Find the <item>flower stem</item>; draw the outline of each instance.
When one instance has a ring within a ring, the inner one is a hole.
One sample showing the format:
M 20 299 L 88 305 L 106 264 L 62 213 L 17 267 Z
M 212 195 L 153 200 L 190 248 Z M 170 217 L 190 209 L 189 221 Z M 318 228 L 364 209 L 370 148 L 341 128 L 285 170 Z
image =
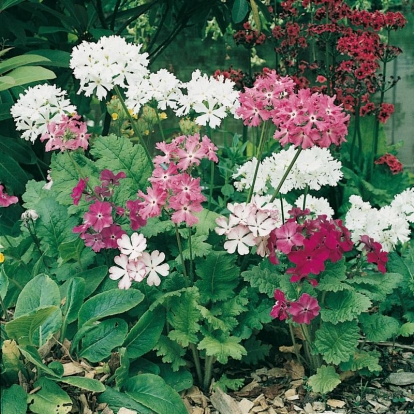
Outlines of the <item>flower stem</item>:
M 278 195 L 281 188 L 283 184 L 300 154 L 302 150 L 302 148 L 303 147 L 299 146 L 297 147 L 297 151 L 295 155 L 284 174 L 277 187 L 274 194 L 269 202 L 273 202 Z
M 212 372 L 213 363 L 214 363 L 216 358 L 213 356 L 206 356 L 205 361 L 205 365 L 204 378 L 203 387 L 204 391 L 208 391 L 211 382 Z
M 126 105 L 122 95 L 117 85 L 116 86 L 115 84 L 114 89 L 123 108 L 129 120 L 135 134 L 139 139 L 142 146 L 144 150 L 149 163 L 152 167 L 153 164 L 151 155 L 149 153 L 148 149 L 139 132 L 136 126 L 135 121 L 133 118 Z
M 177 242 L 177 246 L 178 246 L 181 263 L 182 264 L 183 272 L 185 279 L 187 282 L 188 284 L 188 276 L 186 268 L 184 261 L 180 235 L 179 233 L 177 224 L 175 224 L 175 230 Z
M 195 366 L 196 370 L 197 377 L 199 384 L 203 384 L 203 378 L 202 373 L 200 360 L 197 348 L 196 348 L 195 344 L 191 343 L 190 342 L 189 346 L 192 353 Z

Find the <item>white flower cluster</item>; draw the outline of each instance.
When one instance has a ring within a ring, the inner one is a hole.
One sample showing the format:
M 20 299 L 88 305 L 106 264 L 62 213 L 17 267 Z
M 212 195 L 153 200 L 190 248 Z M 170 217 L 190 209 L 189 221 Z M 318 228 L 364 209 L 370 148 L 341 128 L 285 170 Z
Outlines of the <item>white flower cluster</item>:
M 395 196 L 390 205 L 377 209 L 372 207 L 369 202 L 364 202 L 360 196 L 355 195 L 351 196 L 349 200 L 352 205 L 345 218 L 345 225 L 352 233 L 351 238 L 354 243 L 359 242 L 361 236 L 367 235 L 382 245 L 382 249 L 387 252 L 393 250 L 398 243 L 404 243 L 410 240 L 410 223 L 414 223 L 414 188 L 410 188 Z
M 317 216 L 320 215 L 326 215 L 327 219 L 331 219 L 334 214 L 334 211 L 330 205 L 327 199 L 322 197 L 320 198 L 315 197 L 308 194 L 305 200 L 305 208 L 307 208 L 313 213 Z M 301 195 L 295 202 L 295 206 L 302 209 L 304 208 L 303 203 L 304 199 L 304 195 Z
M 190 81 L 181 85 L 187 90 L 187 94 L 182 94 L 178 102 L 178 108 L 175 112 L 178 117 L 188 115 L 191 109 L 200 115 L 194 119 L 196 123 L 203 126 L 208 125 L 212 128 L 218 127 L 229 112 L 234 115 L 239 105 L 239 93 L 234 89 L 235 83 L 232 81 L 221 76 L 216 79 L 212 76 L 208 76 L 205 74 L 201 74 L 200 70 L 195 70 Z
M 290 173 L 280 189 L 280 193 L 285 194 L 294 189 L 305 189 L 308 185 L 310 190 L 318 190 L 324 185 L 336 186 L 343 175 L 341 168 L 341 161 L 335 160 L 327 148 L 321 148 L 316 146 L 308 149 L 302 150 Z M 254 194 L 261 194 L 266 193 L 269 186 L 276 188 L 279 184 L 282 178 L 295 155 L 296 149 L 291 145 L 287 150 L 283 150 L 268 157 L 263 160 L 259 168 L 254 189 Z M 241 178 L 233 184 L 238 191 L 251 187 L 257 162 L 257 159 L 253 158 L 238 169 L 233 178 Z
M 108 37 L 103 37 L 96 43 L 84 41 L 78 46 L 73 49 L 71 57 L 70 66 L 75 77 L 80 80 L 80 88 L 78 92 L 84 91 L 86 96 L 91 96 L 94 92 L 100 101 L 107 96 L 108 91 L 112 90 L 115 85 L 125 88 L 128 85 L 139 84 L 148 73 L 147 67 L 149 62 L 147 53 L 140 53 L 142 45 L 130 44 L 125 41 L 125 39 L 119 36 L 110 36 Z
M 14 119 L 17 131 L 24 131 L 21 136 L 22 138 L 33 143 L 39 136 L 47 132 L 47 127 L 49 123 L 59 121 L 64 114 L 69 115 L 76 112 L 76 107 L 70 103 L 70 101 L 65 96 L 67 92 L 53 85 L 44 84 L 26 88 L 24 95 L 20 93 L 18 101 L 11 107 L 11 113 Z

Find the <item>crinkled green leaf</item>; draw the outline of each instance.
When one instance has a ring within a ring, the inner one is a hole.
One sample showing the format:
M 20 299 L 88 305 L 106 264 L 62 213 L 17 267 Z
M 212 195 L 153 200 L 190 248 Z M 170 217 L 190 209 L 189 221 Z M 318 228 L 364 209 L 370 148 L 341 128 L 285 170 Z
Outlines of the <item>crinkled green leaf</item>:
M 359 334 L 359 328 L 356 321 L 352 321 L 335 324 L 323 323 L 321 328 L 316 331 L 316 339 L 314 343 L 319 354 L 322 354 L 324 360 L 328 363 L 338 364 L 344 361 L 348 361 L 351 355 L 353 355 L 358 344 Z
M 339 375 L 332 366 L 326 366 L 324 365 L 317 369 L 317 373 L 308 378 L 308 384 L 312 389 L 313 392 L 324 394 L 330 392 L 334 389 L 341 383 L 340 377 Z
M 400 273 L 402 275 L 407 279 L 414 279 L 414 248 L 410 244 L 401 257 L 397 252 L 390 252 L 388 256 L 389 259 L 387 263 L 387 270 L 390 272 Z
M 28 282 L 21 292 L 17 301 L 15 309 L 14 317 L 17 318 L 23 315 L 31 313 L 42 307 L 51 306 L 60 306 L 61 299 L 58 285 L 47 275 L 42 274 L 35 277 L 35 278 Z
M 324 291 L 331 291 L 335 292 L 343 290 L 349 290 L 353 288 L 342 282 L 346 280 L 346 273 L 345 259 L 340 260 L 340 261 L 333 263 L 329 261 L 326 264 L 325 270 L 321 273 L 318 285 L 314 288 L 317 290 Z
M 215 219 L 221 216 L 214 212 L 207 209 L 202 210 L 194 215 L 199 219 L 198 223 L 193 226 L 195 229 L 195 236 L 202 235 L 208 235 L 217 225 Z
M 180 297 L 172 297 L 170 300 L 170 310 L 167 315 L 168 321 L 173 329 L 169 332 L 168 337 L 176 341 L 185 348 L 190 343 L 197 343 L 198 341 L 197 333 L 200 329 L 199 323 L 201 319 L 201 313 L 198 307 L 199 296 L 200 296 L 197 288 L 193 287 L 194 288 L 188 288 Z
M 215 390 L 218 388 L 222 389 L 222 391 L 226 393 L 229 390 L 236 391 L 240 389 L 244 384 L 245 380 L 245 378 L 230 378 L 225 374 L 223 374 L 219 379 L 218 381 L 214 382 L 213 386 L 212 384 L 212 389 Z
M 78 323 L 80 327 L 86 323 L 90 324 L 95 321 L 104 317 L 119 314 L 127 311 L 137 305 L 143 300 L 144 296 L 141 292 L 135 289 L 124 290 L 116 289 L 112 289 L 96 295 L 85 302 L 79 310 Z
M 27 400 L 29 404 L 29 408 L 31 412 L 40 414 L 51 413 L 62 414 L 69 413 L 72 408 L 72 401 L 68 394 L 53 381 L 42 377 L 34 384 L 34 388 L 38 389 L 38 391 L 29 395 Z
M 124 388 L 127 395 L 139 403 L 151 409 L 157 414 L 187 414 L 188 412 L 179 394 L 168 385 L 165 382 L 161 377 L 151 374 L 143 374 L 131 378 L 127 381 Z
M 92 362 L 99 362 L 110 356 L 112 350 L 123 344 L 128 331 L 128 325 L 123 319 L 117 318 L 111 318 L 103 321 L 96 325 L 96 327 L 86 333 L 82 340 L 82 347 L 78 355 Z
M 59 245 L 59 253 L 62 263 L 72 260 L 80 261 L 82 252 L 85 248 L 85 242 L 80 238 L 76 238 L 76 239 L 63 243 Z
M 140 233 L 142 233 L 146 238 L 150 238 L 155 236 L 161 233 L 173 232 L 175 227 L 174 223 L 170 220 L 162 220 L 157 217 L 155 218 L 149 218 L 146 225 L 140 229 Z
M 326 295 L 325 308 L 320 310 L 321 317 L 323 321 L 328 322 L 335 323 L 347 321 L 352 321 L 362 313 L 367 311 L 370 307 L 372 303 L 366 296 L 360 293 L 351 291 L 342 291 L 338 292 L 331 292 Z
M 221 251 L 213 251 L 207 257 L 196 261 L 196 273 L 200 279 L 196 281 L 196 285 L 201 293 L 201 299 L 202 303 L 206 303 L 210 301 L 226 300 L 232 298 L 234 295 L 234 290 L 240 282 L 239 269 L 235 264 L 235 256 L 227 254 L 227 252 Z
M 150 165 L 144 150 L 141 145 L 134 145 L 131 141 L 124 137 L 117 137 L 114 135 L 103 137 L 98 137 L 91 149 L 91 154 L 98 159 L 95 165 L 102 170 L 106 168 L 110 168 L 115 173 L 122 171 L 126 173 L 126 178 L 121 180 L 131 188 L 132 194 L 136 193 L 140 189 L 145 189 L 148 185 L 148 179 L 152 172 L 153 166 Z
M 212 356 L 216 357 L 218 362 L 225 365 L 228 361 L 229 356 L 230 357 L 237 360 L 241 360 L 242 356 L 247 354 L 246 349 L 240 344 L 241 338 L 233 336 L 230 336 L 230 334 L 221 333 L 216 336 L 210 335 L 206 335 L 202 341 L 198 345 L 198 350 L 205 350 L 207 356 Z
M 346 371 L 353 371 L 357 372 L 365 368 L 372 372 L 378 373 L 382 371 L 382 367 L 379 364 L 379 359 L 380 353 L 372 351 L 370 352 L 361 351 L 357 351 L 350 359 L 349 361 L 341 363 L 340 366 L 341 370 Z
M 400 324 L 397 319 L 389 316 L 378 314 L 362 314 L 359 318 L 361 323 L 363 332 L 365 333 L 366 337 L 369 341 L 378 342 L 386 341 L 391 338 L 396 336 L 398 333 Z
M 183 248 L 182 253 L 184 260 L 187 260 L 191 258 L 195 258 L 201 257 L 199 258 L 209 257 L 212 250 L 212 246 L 208 243 L 206 243 L 207 235 L 202 235 L 198 236 L 194 234 L 191 238 L 191 250 L 190 247 L 189 240 L 184 240 L 182 244 L 183 244 Z M 181 263 L 180 256 L 176 259 Z
M 244 346 L 247 352 L 245 356 L 242 359 L 243 362 L 250 365 L 257 365 L 261 361 L 265 360 L 266 357 L 269 356 L 271 345 L 267 344 L 263 344 L 261 340 L 257 339 L 252 335 L 249 339 L 244 342 Z
M 400 326 L 400 327 L 398 331 L 398 336 L 401 336 L 408 337 L 412 335 L 414 335 L 414 323 L 412 322 L 407 322 Z
M 165 363 L 169 363 L 174 371 L 176 371 L 181 367 L 186 365 L 186 362 L 183 358 L 186 352 L 184 348 L 176 342 L 165 336 L 161 335 L 155 347 L 153 348 L 157 350 L 157 356 L 162 356 L 162 361 Z
M 164 308 L 158 307 L 152 311 L 147 311 L 140 317 L 138 321 L 131 329 L 127 336 L 123 345 L 127 349 L 129 357 L 135 359 L 152 350 L 157 343 L 165 324 L 165 313 Z

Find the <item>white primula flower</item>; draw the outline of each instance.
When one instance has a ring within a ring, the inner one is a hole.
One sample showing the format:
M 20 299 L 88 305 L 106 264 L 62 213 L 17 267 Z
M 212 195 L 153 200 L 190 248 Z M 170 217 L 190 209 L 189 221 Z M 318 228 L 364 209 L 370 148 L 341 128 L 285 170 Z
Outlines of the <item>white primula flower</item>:
M 248 161 L 237 169 L 237 172 L 232 175 L 232 179 L 239 179 L 233 183 L 237 191 L 242 191 L 245 189 L 249 189 L 252 185 L 257 164 L 257 158 L 253 157 L 252 159 Z M 265 192 L 267 187 L 268 173 L 266 167 L 260 164 L 257 174 L 253 193 L 261 195 Z
M 147 67 L 149 62 L 147 53 L 141 53 L 142 45 L 132 44 L 127 43 L 124 38 L 117 36 L 110 36 L 108 37 L 103 37 L 96 43 L 88 42 L 84 41 L 73 49 L 70 62 L 70 66 L 73 70 L 74 77 L 80 80 L 80 88 L 78 92 L 84 91 L 86 96 L 90 96 L 94 92 L 100 101 L 106 97 L 108 92 L 116 86 L 124 88 L 129 85 L 133 85 L 140 82 L 148 73 Z
M 114 258 L 114 262 L 119 266 L 113 266 L 109 268 L 109 275 L 110 279 L 115 280 L 119 280 L 118 285 L 119 289 L 129 289 L 132 284 L 132 280 L 129 274 L 128 263 L 129 265 L 129 259 L 127 255 L 122 254 Z
M 335 211 L 331 207 L 327 199 L 325 198 L 318 198 L 307 194 L 305 204 L 305 208 L 307 208 L 316 215 L 326 215 L 328 220 L 333 217 Z M 302 195 L 296 200 L 295 205 L 303 210 L 304 195 Z
M 414 222 L 414 188 L 410 188 L 395 196 L 393 201 L 391 202 L 391 206 L 393 210 L 395 210 L 398 215 L 404 215 L 409 222 Z
M 69 99 L 66 98 L 66 91 L 62 90 L 54 85 L 43 84 L 27 88 L 24 93 L 19 95 L 17 102 L 12 106 L 10 111 L 14 119 L 17 131 L 24 131 L 21 137 L 34 143 L 38 137 L 47 132 L 47 127 L 49 123 L 59 121 L 63 115 L 69 115 L 76 112 L 76 107 L 70 103 Z
M 123 234 L 121 238 L 117 240 L 118 247 L 121 253 L 129 256 L 129 260 L 134 260 L 141 257 L 143 252 L 147 248 L 147 243 L 145 237 L 141 234 L 135 233 L 131 234 L 131 239 L 127 234 Z
M 147 284 L 151 286 L 152 285 L 159 286 L 161 282 L 159 275 L 166 277 L 169 273 L 169 266 L 167 263 L 161 264 L 165 259 L 165 254 L 156 250 L 149 254 L 144 252 L 141 259 L 143 263 L 144 263 L 146 267 L 147 279 Z
M 249 247 L 253 247 L 256 243 L 255 238 L 247 226 L 241 225 L 233 228 L 227 235 L 228 240 L 224 243 L 224 247 L 227 252 L 231 254 L 237 250 L 238 254 L 243 255 L 247 255 L 250 251 Z
M 27 210 L 21 214 L 21 219 L 22 221 L 27 222 L 28 220 L 32 220 L 34 221 L 38 219 L 39 217 L 39 216 L 35 210 L 31 209 Z

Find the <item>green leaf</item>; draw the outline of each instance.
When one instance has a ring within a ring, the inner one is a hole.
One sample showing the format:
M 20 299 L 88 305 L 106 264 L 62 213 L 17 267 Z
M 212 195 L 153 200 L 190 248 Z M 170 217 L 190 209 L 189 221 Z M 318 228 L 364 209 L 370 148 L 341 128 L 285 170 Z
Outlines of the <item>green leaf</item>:
M 188 412 L 179 394 L 170 387 L 165 382 L 161 377 L 150 374 L 143 374 L 130 378 L 125 385 L 125 393 L 134 400 L 149 408 L 158 414 L 187 414 Z
M 93 268 L 92 268 L 79 273 L 75 276 L 85 279 L 85 297 L 89 297 L 98 287 L 103 280 L 108 274 L 108 266 L 98 266 Z
M 341 370 L 346 371 L 352 371 L 357 372 L 365 368 L 371 372 L 378 373 L 382 371 L 382 367 L 379 364 L 379 359 L 380 353 L 372 351 L 371 352 L 357 351 L 350 359 L 349 361 L 341 363 L 340 366 Z
M 18 372 L 24 370 L 24 365 L 21 359 L 20 352 L 15 340 L 4 340 L 1 349 L 2 357 L 1 355 L 2 372 L 1 374 L 6 383 L 10 381 L 11 383 L 18 382 Z
M 27 395 L 23 388 L 18 385 L 14 384 L 9 388 L 3 390 L 0 407 L 2 413 L 17 414 L 27 413 Z
M 7 154 L 2 154 L 0 161 L 0 178 L 1 182 L 13 189 L 16 194 L 22 194 L 25 189 L 25 184 L 29 178 L 26 173 L 22 168 L 17 161 Z
M 122 347 L 123 348 L 119 348 L 118 352 L 119 358 L 119 366 L 115 371 L 115 376 L 116 388 L 118 389 L 122 388 L 125 382 L 129 377 L 130 362 L 126 348 Z
M 19 139 L 20 140 L 13 139 L 8 137 L 0 136 L 0 152 L 3 156 L 6 154 L 10 156 L 13 160 L 19 163 L 30 164 L 35 164 L 37 159 L 32 147 L 27 144 L 27 141 Z
M 198 236 L 194 234 L 191 239 L 191 250 L 190 247 L 189 240 L 185 240 L 183 243 L 183 249 L 182 253 L 184 260 L 188 260 L 192 258 L 199 257 L 208 257 L 212 252 L 212 248 L 211 244 L 205 242 L 207 239 L 207 235 L 202 235 Z M 181 262 L 180 257 L 178 257 L 177 260 L 180 264 Z
M 395 252 L 390 252 L 388 256 L 389 259 L 387 263 L 387 271 L 392 272 L 399 273 L 408 279 L 414 279 L 414 248 L 410 246 L 402 257 Z
M 263 344 L 262 341 L 257 339 L 252 335 L 248 340 L 244 342 L 244 346 L 247 352 L 245 356 L 242 359 L 243 362 L 250 365 L 257 365 L 261 361 L 265 360 L 266 357 L 269 356 L 271 345 L 267 344 Z
M 127 311 L 137 305 L 143 300 L 144 296 L 141 292 L 135 289 L 124 290 L 116 289 L 112 289 L 96 295 L 85 302 L 79 310 L 78 322 L 79 328 L 86 323 L 89 324 L 104 317 L 119 314 Z
M 95 379 L 83 377 L 75 376 L 70 376 L 59 379 L 59 382 L 62 382 L 81 389 L 93 392 L 104 392 L 106 388 L 101 382 Z
M 149 164 L 144 150 L 141 145 L 133 145 L 130 140 L 124 137 L 116 137 L 115 135 L 97 138 L 90 151 L 92 155 L 98 159 L 95 164 L 101 170 L 106 169 L 109 165 L 114 174 L 122 171 L 126 173 L 126 178 L 122 180 L 123 185 L 127 186 L 131 189 L 132 194 L 136 194 L 137 190 L 146 188 L 148 184 L 147 180 L 151 174 L 153 166 Z
M 200 328 L 199 322 L 201 318 L 201 314 L 198 308 L 199 292 L 194 286 L 193 288 L 188 288 L 180 297 L 172 297 L 170 301 L 170 310 L 167 315 L 168 321 L 174 329 L 169 332 L 168 337 L 173 340 L 177 341 L 181 346 L 186 347 L 191 343 L 197 343 L 198 341 L 197 333 Z
M 25 85 L 29 83 L 52 79 L 56 78 L 56 75 L 51 70 L 44 68 L 40 66 L 27 66 L 14 69 L 5 76 L 0 77 L 0 91 L 6 90 L 16 86 Z
M 115 390 L 111 387 L 107 387 L 104 393 L 98 395 L 98 403 L 106 403 L 113 411 L 117 412 L 123 407 L 137 412 L 140 414 L 153 414 L 154 412 L 150 409 L 137 402 L 125 394 Z
M 38 49 L 34 52 L 28 52 L 23 56 L 32 56 L 32 53 L 34 53 L 38 56 L 42 57 L 44 60 L 47 59 L 47 62 L 43 64 L 46 66 L 52 66 L 59 67 L 68 68 L 71 56 L 69 52 L 64 51 L 60 50 L 44 49 Z
M 323 355 L 324 360 L 328 363 L 338 364 L 344 361 L 348 361 L 351 355 L 353 355 L 358 344 L 359 334 L 359 329 L 355 320 L 351 322 L 346 322 L 335 324 L 327 323 L 323 323 L 321 328 L 316 333 L 316 339 L 314 343 L 318 352 Z
M 15 318 L 32 313 L 33 312 L 40 308 L 50 306 L 60 306 L 61 299 L 58 285 L 49 277 L 46 275 L 42 274 L 35 277 L 35 278 L 28 282 L 21 292 L 17 300 L 14 316 Z
M 398 320 L 392 317 L 384 315 L 378 314 L 362 314 L 359 318 L 361 323 L 363 332 L 365 333 L 366 337 L 369 341 L 378 342 L 386 341 L 391 338 L 397 336 L 399 329 L 399 324 Z
M 11 7 L 23 2 L 24 0 L 1 0 L 0 5 L 0 12 L 1 12 Z M 4 413 L 6 412 L 4 411 L 3 411 Z
M 401 336 L 408 337 L 414 334 L 414 323 L 412 322 L 407 322 L 400 326 L 397 336 Z
M 339 292 L 334 292 L 328 293 L 326 297 L 325 308 L 320 310 L 322 321 L 329 322 L 335 324 L 339 322 L 352 321 L 362 313 L 367 311 L 371 307 L 372 303 L 366 296 L 360 293 L 351 291 L 343 291 Z
M 123 319 L 117 318 L 113 318 L 111 319 L 107 319 L 99 323 L 94 329 L 87 332 L 82 340 L 82 345 L 79 356 L 88 360 L 91 362 L 99 362 L 110 356 L 112 350 L 117 347 L 122 345 L 128 332 L 128 325 Z
M 217 225 L 215 219 L 221 216 L 219 214 L 214 212 L 207 209 L 202 210 L 194 215 L 199 219 L 198 223 L 193 226 L 195 229 L 195 236 L 204 235 L 208 236 L 211 231 L 214 230 Z
M 242 356 L 247 354 L 246 349 L 239 344 L 242 338 L 231 336 L 228 334 L 223 333 L 216 336 L 206 335 L 204 339 L 199 343 L 198 348 L 200 350 L 205 350 L 207 356 L 215 356 L 218 362 L 222 364 L 226 364 L 228 362 L 228 358 L 231 357 L 237 360 L 241 360 Z
M 23 356 L 34 365 L 43 372 L 49 375 L 53 378 L 59 378 L 55 371 L 44 364 L 36 348 L 32 346 L 28 346 L 26 347 L 19 347 L 19 349 Z
M 34 54 L 28 55 L 22 55 L 9 58 L 0 63 L 0 75 L 18 67 L 26 66 L 33 63 L 46 63 L 50 60 L 44 57 Z
M 347 289 L 352 289 L 350 286 L 344 283 L 340 283 L 347 279 L 346 272 L 345 259 L 341 259 L 340 261 L 334 263 L 327 261 L 325 270 L 321 273 L 319 282 L 315 289 L 321 291 L 330 291 L 335 292 Z
M 60 244 L 58 248 L 60 258 L 62 259 L 62 263 L 72 260 L 79 260 L 81 256 L 82 251 L 85 247 L 85 244 L 83 240 L 77 237 L 76 239 Z
M 48 306 L 50 307 L 41 308 L 29 315 L 24 315 L 7 323 L 5 328 L 8 336 L 12 339 L 15 339 L 21 346 L 30 345 L 42 346 L 50 337 L 59 330 L 62 322 L 62 319 L 60 309 L 56 306 Z
M 152 311 L 147 310 L 130 331 L 124 342 L 123 346 L 127 348 L 129 357 L 134 359 L 139 357 L 152 350 L 157 343 L 162 332 L 165 322 L 165 311 L 161 306 Z
M 219 379 L 219 380 L 214 383 L 212 387 L 214 391 L 218 388 L 219 388 L 224 392 L 226 393 L 229 389 L 233 391 L 239 390 L 244 384 L 245 379 L 243 378 L 228 378 L 224 373 Z
M 9 284 L 9 280 L 4 270 L 3 266 L 1 266 L 0 269 L 0 297 L 3 301 L 5 297 L 6 296 Z
M 174 223 L 170 220 L 161 220 L 157 217 L 147 219 L 147 225 L 140 229 L 140 233 L 142 233 L 146 238 L 150 238 L 155 236 L 161 233 L 165 233 L 173 231 L 175 227 Z
M 155 347 L 153 348 L 157 350 L 157 356 L 162 356 L 162 361 L 165 363 L 170 363 L 173 371 L 178 371 L 180 367 L 185 366 L 186 362 L 183 358 L 186 352 L 184 348 L 176 342 L 165 336 L 161 335 Z
M 73 277 L 64 283 L 60 288 L 62 300 L 64 304 L 62 308 L 63 317 L 63 321 L 65 326 L 70 323 L 76 320 L 78 315 L 78 312 L 83 303 L 84 298 L 85 286 L 85 279 L 78 277 Z
M 205 258 L 196 261 L 196 274 L 200 278 L 195 284 L 198 288 L 201 294 L 201 299 L 202 303 L 206 303 L 210 301 L 226 300 L 232 298 L 234 294 L 234 290 L 240 282 L 239 273 L 239 269 L 235 264 L 235 256 L 231 255 L 224 251 L 214 251 Z
M 324 365 L 317 369 L 317 373 L 308 378 L 308 385 L 311 386 L 313 392 L 324 394 L 330 392 L 334 389 L 341 383 L 340 377 L 339 375 L 332 366 L 324 366 Z
M 235 1 L 232 8 L 232 19 L 234 23 L 239 23 L 243 21 L 247 14 L 249 9 L 247 0 L 235 0 Z
M 34 388 L 39 387 L 39 390 L 35 393 L 28 396 L 29 409 L 34 413 L 43 414 L 50 414 L 54 413 L 59 414 L 65 414 L 70 412 L 72 408 L 72 402 L 68 394 L 64 391 L 54 382 L 46 378 L 41 378 L 34 384 Z
M 160 364 L 160 375 L 168 385 L 172 387 L 175 391 L 180 392 L 187 389 L 191 388 L 193 384 L 193 378 L 191 373 L 187 369 L 181 368 L 177 371 L 172 369 L 171 365 L 167 364 Z

